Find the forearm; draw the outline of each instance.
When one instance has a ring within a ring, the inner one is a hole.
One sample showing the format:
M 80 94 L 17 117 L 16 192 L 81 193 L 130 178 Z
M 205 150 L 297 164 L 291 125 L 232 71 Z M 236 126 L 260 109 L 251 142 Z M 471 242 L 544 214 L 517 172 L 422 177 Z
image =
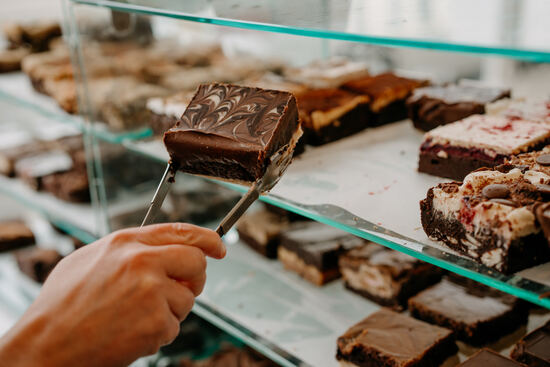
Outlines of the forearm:
M 18 367 L 35 366 L 42 366 L 47 367 L 57 365 L 58 361 L 55 348 L 51 353 L 45 354 L 49 344 L 46 340 L 45 330 L 47 329 L 46 320 L 40 317 L 29 318 L 26 314 L 7 334 L 0 338 L 0 361 L 8 362 L 10 366 Z

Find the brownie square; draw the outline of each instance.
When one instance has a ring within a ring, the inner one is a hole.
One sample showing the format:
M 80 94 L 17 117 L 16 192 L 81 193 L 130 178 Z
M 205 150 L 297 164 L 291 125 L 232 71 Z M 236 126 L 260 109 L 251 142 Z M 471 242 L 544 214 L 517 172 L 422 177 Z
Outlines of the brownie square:
M 16 260 L 20 270 L 29 277 L 38 282 L 43 283 L 49 274 L 57 264 L 63 257 L 56 250 L 36 247 L 15 252 Z
M 315 61 L 303 67 L 293 68 L 285 68 L 284 75 L 287 80 L 304 85 L 310 88 L 316 89 L 337 88 L 347 82 L 360 78 L 365 77 L 369 75 L 366 63 L 350 61 L 341 57 L 334 57 L 327 60 L 321 60 Z
M 15 172 L 17 177 L 24 181 L 35 190 L 43 190 L 43 178 L 53 174 L 70 171 L 73 167 L 73 160 L 69 154 L 60 150 L 54 150 L 41 153 L 35 155 L 27 156 L 18 160 L 15 164 Z
M 536 214 L 536 208 L 547 202 L 546 185 L 550 184 L 550 176 L 544 173 L 510 165 L 503 165 L 495 168 L 478 170 L 466 176 L 463 183 L 454 182 L 441 184 L 428 190 L 427 198 L 420 202 L 422 227 L 430 239 L 438 241 L 461 254 L 496 270 L 507 274 L 548 261 L 550 257 L 550 247 L 540 227 L 540 222 Z
M 511 353 L 511 357 L 518 362 L 524 363 L 529 366 L 535 367 L 550 366 L 550 322 L 547 322 L 546 324 L 523 337 L 516 345 Z
M 14 249 L 31 245 L 35 243 L 35 239 L 34 235 L 28 226 L 23 222 L 19 220 L 14 220 L 12 221 L 8 221 L 0 222 L 0 252 L 13 250 Z
M 83 203 L 90 202 L 90 194 L 89 183 L 86 170 L 74 169 L 70 171 L 51 174 L 46 176 L 42 177 L 41 184 L 42 189 L 65 201 Z
M 435 283 L 441 278 L 443 271 L 439 268 L 410 256 L 384 247 L 374 243 L 368 243 L 362 246 L 352 249 L 340 256 L 339 261 L 339 268 L 347 288 L 382 305 L 399 310 L 407 307 L 407 300 L 421 290 Z
M 18 48 L 10 50 L 0 50 L 0 73 L 5 73 L 10 72 L 17 71 L 21 69 L 21 62 L 25 56 L 30 55 L 30 50 L 26 48 Z
M 147 100 L 146 106 L 150 114 L 150 119 L 149 123 L 155 135 L 162 135 L 166 131 L 172 127 L 175 126 L 178 120 L 183 114 L 193 96 L 192 92 L 185 91 L 166 97 L 159 97 L 151 98 Z
M 525 120 L 511 119 L 504 117 L 481 115 L 474 115 L 465 119 L 441 126 L 425 134 L 424 141 L 420 148 L 419 171 L 437 176 L 449 178 L 460 181 L 469 173 L 481 167 L 493 167 L 500 164 L 513 155 L 540 149 L 550 142 L 550 125 Z
M 263 176 L 272 155 L 281 148 L 288 145 L 293 150 L 296 139 L 301 133 L 295 99 L 291 93 L 221 84 L 203 84 L 199 88 L 177 125 L 166 132 L 164 136 L 164 143 L 170 155 L 172 164 L 184 172 L 247 182 L 252 182 Z
M 47 51 L 49 47 L 49 42 L 53 39 L 61 36 L 61 27 L 59 23 L 54 21 L 34 21 L 36 22 L 20 23 L 8 23 L 3 26 L 4 33 L 11 47 L 14 48 L 23 46 L 30 47 L 35 52 Z
M 337 339 L 337 354 L 336 358 L 347 366 L 369 367 L 373 366 L 388 367 L 426 367 L 439 366 L 449 357 L 455 354 L 458 349 L 455 343 L 452 331 L 438 326 L 431 325 L 402 314 L 383 308 L 353 326 Z
M 298 109 L 304 132 L 303 140 L 312 145 L 320 145 L 334 141 L 361 131 L 368 127 L 369 116 L 370 114 L 368 103 L 370 98 L 364 95 L 359 95 L 340 89 L 332 88 L 334 89 L 318 89 L 310 90 L 297 94 Z
M 297 273 L 307 280 L 317 285 L 322 285 L 339 277 L 340 273 L 338 267 L 338 258 L 345 251 L 360 245 L 364 243 L 364 240 L 348 233 L 330 226 L 315 222 L 295 222 L 290 225 L 288 229 L 282 232 L 280 236 L 280 244 L 278 250 L 278 257 L 284 267 Z
M 20 130 L 9 130 L 0 132 L 0 174 L 12 177 L 15 175 L 15 165 L 16 161 L 26 156 L 37 154 L 47 149 L 44 143 L 34 140 L 31 134 L 29 134 Z
M 428 85 L 427 81 L 411 79 L 398 76 L 392 73 L 385 73 L 374 76 L 369 76 L 353 80 L 346 83 L 341 87 L 358 94 L 368 96 L 370 100 L 370 109 L 373 114 L 369 124 L 372 126 L 377 126 L 392 122 L 401 120 L 407 118 L 407 109 L 405 103 L 406 100 L 416 88 Z
M 407 101 L 408 114 L 415 127 L 421 130 L 428 131 L 441 125 L 444 125 L 465 118 L 471 115 L 485 113 L 485 105 L 503 98 L 510 97 L 510 90 L 499 88 L 464 86 L 451 84 L 444 86 L 433 86 L 416 89 Z
M 277 258 L 277 251 L 280 239 L 281 232 L 288 228 L 289 222 L 286 216 L 279 215 L 264 209 L 243 216 L 237 223 L 237 229 L 240 238 L 243 242 L 256 251 L 266 257 L 271 258 Z
M 481 346 L 499 339 L 503 336 L 512 332 L 522 325 L 526 324 L 528 315 L 527 307 L 523 302 L 512 296 L 462 278 L 454 278 L 446 277 L 439 283 L 421 292 L 409 300 L 409 310 L 413 317 L 453 330 L 457 339 L 475 346 Z
M 503 356 L 491 350 L 485 348 L 480 350 L 467 360 L 459 365 L 461 367 L 522 367 L 520 366 L 527 367 L 524 364 L 518 363 Z
M 519 119 L 550 123 L 550 100 L 544 99 L 519 99 L 503 99 L 487 105 L 487 114 L 507 117 L 513 119 Z

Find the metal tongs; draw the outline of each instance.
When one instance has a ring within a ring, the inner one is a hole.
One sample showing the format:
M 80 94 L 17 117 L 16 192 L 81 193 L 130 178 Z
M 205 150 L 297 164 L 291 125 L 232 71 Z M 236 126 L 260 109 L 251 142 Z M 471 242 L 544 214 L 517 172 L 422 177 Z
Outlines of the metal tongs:
M 290 149 L 289 145 L 286 145 L 281 148 L 272 156 L 264 174 L 261 178 L 254 182 L 247 193 L 243 196 L 224 218 L 219 225 L 216 230 L 220 237 L 227 233 L 253 202 L 255 202 L 261 194 L 270 190 L 277 184 L 290 163 L 291 162 L 293 149 Z M 176 169 L 169 163 L 151 202 L 146 215 L 141 226 L 147 225 L 152 223 L 159 212 L 163 202 L 175 178 Z

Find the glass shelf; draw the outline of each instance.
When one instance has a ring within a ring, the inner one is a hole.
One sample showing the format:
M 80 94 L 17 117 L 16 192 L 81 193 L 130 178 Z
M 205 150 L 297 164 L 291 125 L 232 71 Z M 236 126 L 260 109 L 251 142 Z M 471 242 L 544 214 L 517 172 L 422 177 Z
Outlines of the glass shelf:
M 308 0 L 304 1 L 282 0 L 245 1 L 239 0 L 182 1 L 168 0 L 71 0 L 75 3 L 105 7 L 118 10 L 162 16 L 203 23 L 304 36 L 364 43 L 396 47 L 410 47 L 436 50 L 498 55 L 506 57 L 543 62 L 550 62 L 550 34 L 540 20 L 550 17 L 550 4 L 544 0 L 496 0 L 480 2 L 475 0 L 403 0 L 395 1 L 373 0 Z
M 53 120 L 73 125 L 81 131 L 85 130 L 85 121 L 81 116 L 71 115 L 67 113 L 57 106 L 54 100 L 38 93 L 32 89 L 31 85 L 26 75 L 22 73 L 10 73 L 8 74 L 0 74 L 0 100 L 11 103 L 34 112 L 39 115 Z M 100 139 L 112 143 L 119 143 L 127 139 L 139 139 L 151 136 L 152 132 L 150 128 L 143 128 L 138 130 L 126 132 L 116 132 L 110 131 L 105 123 L 97 122 L 92 130 L 93 134 Z
M 309 149 L 302 155 L 295 159 L 281 180 L 271 193 L 261 197 L 263 201 L 341 229 L 420 259 L 550 309 L 550 283 L 547 276 L 550 267 L 549 263 L 508 276 L 504 275 L 461 256 L 429 240 L 422 229 L 420 221 L 419 201 L 424 198 L 429 187 L 446 180 L 416 172 L 418 149 L 422 140 L 422 134 L 414 129 L 409 120 L 369 130 L 356 135 L 325 146 Z M 131 150 L 165 163 L 168 157 L 161 140 L 125 142 L 125 146 Z M 221 181 L 215 181 L 240 192 L 246 192 L 246 187 Z M 181 175 L 179 179 L 185 179 L 185 175 Z

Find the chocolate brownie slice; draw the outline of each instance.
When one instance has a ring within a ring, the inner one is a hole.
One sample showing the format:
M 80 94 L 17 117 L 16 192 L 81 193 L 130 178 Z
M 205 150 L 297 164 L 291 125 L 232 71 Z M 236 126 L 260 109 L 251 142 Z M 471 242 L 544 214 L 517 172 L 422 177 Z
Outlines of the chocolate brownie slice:
M 494 88 L 456 85 L 433 86 L 416 89 L 407 101 L 408 114 L 415 127 L 421 130 L 428 131 L 441 125 L 444 125 L 465 118 L 471 115 L 485 113 L 485 105 L 503 98 L 510 97 L 510 90 L 499 88 Z
M 340 89 L 332 88 L 334 89 L 318 89 L 310 90 L 297 94 L 298 109 L 304 132 L 303 140 L 307 143 L 314 145 L 320 145 L 334 141 L 361 131 L 368 127 L 369 115 L 370 115 L 368 103 L 370 99 L 364 95 L 359 95 Z
M 149 111 L 149 123 L 155 135 L 162 135 L 166 131 L 172 127 L 175 126 L 178 120 L 183 114 L 193 96 L 192 92 L 185 91 L 165 97 L 158 97 L 147 99 L 146 106 Z
M 13 250 L 14 249 L 31 245 L 35 243 L 35 239 L 34 235 L 30 229 L 23 221 L 17 220 L 7 221 L 0 222 L 0 252 Z
M 18 23 L 8 23 L 3 26 L 4 33 L 9 43 L 11 48 L 26 47 L 30 47 L 35 52 L 47 51 L 49 47 L 49 42 L 53 39 L 61 36 L 61 27 L 59 23 L 54 21 L 34 21 L 36 22 Z
M 57 264 L 63 257 L 63 256 L 53 249 L 49 249 L 36 247 L 15 252 L 15 256 L 20 270 L 32 279 L 43 284 L 49 274 Z
M 392 122 L 401 120 L 407 118 L 407 109 L 405 104 L 406 100 L 416 88 L 427 85 L 428 81 L 411 79 L 398 76 L 392 73 L 384 73 L 374 76 L 368 76 L 347 82 L 342 87 L 354 93 L 368 96 L 370 100 L 370 109 L 372 113 L 372 117 L 369 121 L 369 126 L 377 126 Z
M 221 84 L 201 85 L 177 125 L 166 132 L 164 136 L 164 143 L 170 155 L 172 164 L 184 172 L 242 181 L 250 182 L 262 177 L 273 154 L 285 146 L 292 150 L 301 132 L 295 98 L 291 93 Z
M 420 147 L 419 166 L 418 171 L 442 177 L 446 177 L 460 181 L 470 172 L 482 167 L 493 167 L 502 163 L 512 155 L 532 151 L 543 147 L 550 142 L 550 125 L 525 120 L 511 119 L 504 117 L 481 115 L 474 115 L 464 119 L 436 128 L 425 134 L 424 141 Z
M 432 325 L 398 313 L 383 308 L 353 326 L 337 339 L 337 359 L 345 366 L 369 367 L 373 366 L 388 367 L 424 367 L 439 366 L 448 358 L 456 354 L 458 349 L 455 343 L 452 331 L 441 327 Z
M 460 364 L 459 367 L 523 367 L 527 367 L 525 364 L 518 363 L 503 356 L 491 350 L 485 348 L 480 350 L 467 360 Z
M 327 60 L 315 61 L 303 67 L 285 69 L 284 75 L 287 80 L 304 85 L 310 88 L 319 89 L 336 88 L 349 81 L 369 75 L 366 64 L 361 62 L 355 62 L 339 57 L 335 57 Z
M 15 172 L 16 176 L 27 183 L 31 187 L 36 190 L 43 190 L 43 178 L 50 175 L 70 171 L 73 167 L 73 160 L 69 154 L 60 150 L 54 150 L 24 157 L 18 160 L 15 164 Z
M 503 336 L 512 332 L 522 325 L 526 324 L 528 315 L 527 307 L 523 302 L 512 296 L 462 278 L 454 277 L 446 277 L 439 283 L 419 293 L 408 301 L 411 316 L 453 330 L 457 339 L 475 346 L 481 346 L 497 340 Z
M 282 232 L 280 236 L 280 244 L 278 250 L 278 257 L 284 267 L 297 273 L 307 280 L 317 285 L 322 285 L 339 277 L 340 273 L 338 267 L 338 259 L 341 254 L 347 250 L 359 246 L 365 242 L 364 240 L 348 233 L 330 226 L 317 222 L 295 222 L 290 225 L 288 229 Z
M 277 251 L 280 239 L 280 234 L 289 227 L 289 222 L 286 216 L 278 215 L 270 211 L 264 209 L 243 216 L 237 223 L 236 227 L 241 240 L 250 247 L 259 253 L 269 258 L 277 258 Z
M 437 282 L 441 277 L 443 271 L 439 268 L 410 256 L 384 247 L 374 243 L 368 243 L 362 246 L 352 249 L 339 257 L 339 268 L 347 288 L 382 305 L 399 310 L 406 308 L 408 299 L 419 291 Z
M 478 170 L 466 176 L 463 183 L 454 182 L 441 184 L 429 189 L 426 199 L 420 202 L 422 224 L 426 233 L 432 240 L 439 241 L 450 248 L 487 266 L 504 273 L 511 273 L 550 260 L 550 247 L 541 229 L 535 211 L 538 206 L 547 202 L 546 188 L 550 181 L 550 176 L 540 172 L 510 165 L 503 165 L 495 168 Z
M 30 50 L 26 48 L 18 48 L 10 50 L 0 50 L 0 73 L 5 73 L 10 72 L 17 71 L 21 69 L 21 63 L 24 57 L 30 54 Z
M 523 337 L 516 345 L 511 353 L 512 358 L 517 361 L 533 367 L 545 367 L 550 366 L 550 322 L 547 322 L 546 324 Z

